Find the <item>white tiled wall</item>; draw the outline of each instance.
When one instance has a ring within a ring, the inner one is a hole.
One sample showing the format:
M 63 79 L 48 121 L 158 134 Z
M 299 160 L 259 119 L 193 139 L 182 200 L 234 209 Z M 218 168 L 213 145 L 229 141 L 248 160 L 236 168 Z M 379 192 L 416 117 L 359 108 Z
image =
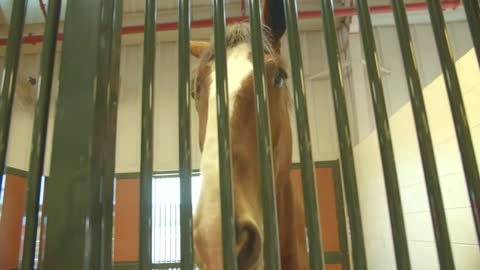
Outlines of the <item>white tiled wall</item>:
M 473 270 L 480 269 L 480 252 L 477 240 L 461 161 L 443 78 L 441 75 L 425 88 L 424 93 L 431 130 L 450 236 L 456 268 L 463 270 Z M 424 178 L 410 103 L 407 103 L 391 116 L 390 121 L 405 221 L 410 254 L 413 270 L 430 270 L 439 269 L 436 247 Z M 381 270 L 396 269 L 384 184 L 383 175 L 378 147 L 377 133 L 374 131 L 355 147 L 355 158 L 361 202 L 362 219 L 365 230 L 366 247 L 370 269 Z M 474 50 L 472 49 L 456 62 L 461 83 L 463 96 L 475 146 L 478 164 L 480 153 L 480 73 Z

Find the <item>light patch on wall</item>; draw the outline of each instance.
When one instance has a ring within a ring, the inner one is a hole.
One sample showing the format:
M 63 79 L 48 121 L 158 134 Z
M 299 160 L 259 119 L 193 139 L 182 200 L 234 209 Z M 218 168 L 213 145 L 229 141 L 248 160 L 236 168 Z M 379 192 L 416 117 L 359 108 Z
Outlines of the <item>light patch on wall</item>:
M 462 164 L 443 76 L 439 76 L 424 89 L 424 95 L 442 193 L 456 269 L 469 270 L 480 269 L 480 257 Z M 439 269 L 429 205 L 412 112 L 411 104 L 407 103 L 390 117 L 390 123 L 402 201 L 411 261 L 413 269 Z M 369 264 L 374 265 L 383 265 L 390 269 L 395 269 L 395 259 L 392 255 L 394 251 L 390 225 L 387 215 L 378 215 L 379 212 L 388 213 L 387 199 L 376 131 L 373 131 L 354 148 L 359 189 L 360 204 L 364 226 L 366 246 Z M 477 102 L 480 98 L 480 73 L 474 50 L 470 49 L 456 64 L 464 101 L 471 130 L 478 163 L 480 154 L 480 136 L 474 136 L 480 129 L 480 107 Z M 383 249 L 375 249 L 381 244 Z

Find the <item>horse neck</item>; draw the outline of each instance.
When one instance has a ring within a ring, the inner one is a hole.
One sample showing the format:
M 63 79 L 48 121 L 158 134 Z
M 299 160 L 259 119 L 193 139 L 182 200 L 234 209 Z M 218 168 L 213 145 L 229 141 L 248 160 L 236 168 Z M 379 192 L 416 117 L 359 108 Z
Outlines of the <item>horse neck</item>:
M 309 269 L 308 262 L 308 258 L 306 246 L 305 225 L 305 220 L 303 200 L 295 190 L 294 184 L 288 175 L 288 179 L 285 184 L 277 194 L 278 217 L 281 251 L 282 269 L 289 269 L 304 270 Z

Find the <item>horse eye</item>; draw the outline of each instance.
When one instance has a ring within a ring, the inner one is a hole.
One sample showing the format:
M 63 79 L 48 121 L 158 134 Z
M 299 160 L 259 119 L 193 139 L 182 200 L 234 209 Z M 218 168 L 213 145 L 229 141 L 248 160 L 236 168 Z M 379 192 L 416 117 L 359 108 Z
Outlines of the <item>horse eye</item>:
M 274 83 L 275 87 L 279 88 L 283 88 L 285 80 L 287 76 L 286 72 L 284 70 L 280 69 L 276 72 L 274 80 Z

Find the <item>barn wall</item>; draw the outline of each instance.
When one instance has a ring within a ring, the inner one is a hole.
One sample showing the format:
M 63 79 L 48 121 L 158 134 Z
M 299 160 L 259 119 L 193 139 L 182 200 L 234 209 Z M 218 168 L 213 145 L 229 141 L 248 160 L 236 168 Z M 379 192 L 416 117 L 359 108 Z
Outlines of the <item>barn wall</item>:
M 437 269 L 436 254 L 421 168 L 399 48 L 394 26 L 380 26 L 375 28 L 380 61 L 383 67 L 393 72 L 383 74 L 388 110 L 391 116 L 396 155 L 407 224 L 410 252 L 415 269 Z M 362 63 L 363 55 L 359 33 L 349 33 L 349 49 L 343 57 L 351 56 L 351 64 L 345 68 L 344 73 L 353 138 L 356 144 L 355 157 L 360 189 L 362 213 L 367 242 L 367 252 L 371 269 L 395 269 L 388 216 L 380 161 L 372 111 L 366 71 Z M 425 87 L 426 97 L 440 172 L 456 261 L 458 269 L 479 269 L 480 263 L 471 218 L 457 146 L 441 78 L 437 78 L 441 73 L 431 28 L 429 24 L 411 25 L 422 83 Z M 314 159 L 318 161 L 338 158 L 337 136 L 322 32 L 302 32 L 301 36 Z M 157 47 L 155 131 L 155 171 L 176 170 L 178 166 L 177 47 L 176 42 L 160 42 Z M 143 47 L 139 45 L 123 46 L 121 62 L 121 84 L 117 141 L 117 173 L 139 171 L 140 153 L 140 122 L 141 86 Z M 38 77 L 39 54 L 22 54 L 18 82 L 17 98 L 14 108 L 7 165 L 22 170 L 28 170 L 33 112 L 31 94 L 34 89 L 27 81 L 28 76 Z M 459 73 L 464 84 L 463 90 L 478 155 L 480 147 L 479 90 L 478 69 L 471 51 L 461 60 Z M 455 59 L 462 57 L 471 47 L 470 35 L 464 21 L 448 23 Z M 192 153 L 193 167 L 198 168 L 200 156 L 198 148 L 196 112 L 192 111 Z M 286 39 L 282 48 L 288 64 L 288 49 Z M 54 93 L 58 87 L 58 63 L 54 81 Z M 294 161 L 298 161 L 298 148 L 295 141 L 294 150 Z M 51 135 L 49 136 L 47 156 L 47 162 L 50 157 Z M 52 116 L 55 110 L 55 94 L 52 100 Z M 50 135 L 53 127 L 53 117 L 50 117 Z M 292 125 L 295 140 L 296 136 L 295 125 Z M 0 58 L 0 67 L 4 62 Z M 60 57 L 58 52 L 57 63 Z
M 21 248 L 20 241 L 22 234 L 22 222 L 23 212 L 25 208 L 25 203 L 27 182 L 25 176 L 19 176 L 11 174 L 7 174 L 5 178 L 3 205 L 0 203 L 2 207 L 2 217 L 0 221 L 0 242 L 0 270 L 6 270 L 15 269 L 17 266 L 19 258 L 19 252 Z
M 335 120 L 326 54 L 322 31 L 301 32 L 301 40 L 313 149 L 313 156 L 316 161 L 331 160 L 339 158 Z M 155 171 L 176 170 L 178 166 L 178 118 L 177 83 L 177 42 L 159 42 L 157 46 L 156 69 L 155 124 L 155 157 L 154 166 Z M 121 62 L 121 83 L 117 140 L 117 173 L 139 171 L 140 153 L 140 115 L 143 48 L 141 44 L 123 46 Z M 362 62 L 364 58 L 359 33 L 354 31 L 348 34 L 342 29 L 339 35 L 340 44 L 344 66 L 344 75 L 352 137 L 355 144 L 362 140 L 375 128 L 366 70 Z M 27 80 L 29 76 L 38 78 L 39 54 L 22 54 L 20 62 L 17 96 L 13 116 L 10 140 L 11 145 L 8 157 L 8 166 L 24 170 L 28 169 L 32 127 L 34 94 L 35 88 Z M 388 112 L 392 114 L 408 101 L 408 94 L 395 30 L 393 26 L 377 26 L 375 31 L 381 65 L 392 72 L 383 76 Z M 441 73 L 430 24 L 411 25 L 422 81 L 425 86 Z M 464 20 L 448 23 L 452 39 L 452 47 L 457 58 L 463 55 L 471 45 L 471 40 Z M 198 168 L 200 155 L 198 147 L 197 122 L 195 111 L 192 106 L 192 160 L 194 168 Z M 292 102 L 291 118 L 294 138 L 293 155 L 294 162 L 299 162 L 293 104 Z M 57 58 L 52 104 L 55 105 L 60 54 L 59 51 Z M 288 65 L 288 42 L 284 36 L 282 50 Z M 51 139 L 49 135 L 48 144 L 46 171 L 49 170 Z M 50 117 L 50 135 L 53 127 L 54 118 Z M 56 106 L 52 106 L 52 116 Z
M 408 87 L 405 77 L 402 56 L 400 52 L 400 47 L 395 26 L 389 25 L 375 27 L 374 31 L 379 60 L 382 68 L 382 79 L 385 94 L 387 109 L 390 116 L 394 113 L 409 101 Z M 352 63 L 352 73 L 354 85 L 353 97 L 353 101 L 355 109 L 354 118 L 357 123 L 358 132 L 356 140 L 360 141 L 366 138 L 375 128 L 375 121 L 373 112 L 367 71 L 366 66 L 363 62 L 365 61 L 360 33 L 354 32 L 350 34 L 350 51 Z M 441 68 L 431 25 L 426 23 L 422 23 L 410 26 L 422 86 L 425 87 L 441 74 Z M 472 41 L 466 20 L 460 19 L 447 24 L 453 53 L 456 61 L 472 48 Z M 462 10 L 454 12 L 461 15 Z
M 480 258 L 479 247 L 476 239 L 471 210 L 453 124 L 443 79 L 441 75 L 425 88 L 424 93 L 434 146 L 452 245 L 456 265 L 456 269 L 469 270 L 480 269 Z M 413 269 L 425 269 L 434 270 L 439 268 L 423 173 L 410 103 L 407 103 L 391 116 L 390 121 L 407 233 L 409 248 Z M 376 132 L 372 132 L 355 147 L 355 158 L 360 196 L 360 203 L 364 228 L 369 269 L 395 269 L 395 261 L 381 163 Z M 457 62 L 458 73 L 460 77 L 463 95 L 474 142 L 478 163 L 480 154 L 480 74 L 474 51 L 472 49 Z
M 156 96 L 155 122 L 157 125 L 155 129 L 155 170 L 176 170 L 178 166 L 178 86 L 177 45 L 174 41 L 169 43 L 162 43 L 157 47 Z M 138 171 L 140 156 L 140 125 L 141 77 L 142 49 L 141 45 L 125 47 L 122 55 L 121 82 L 122 87 L 120 97 L 120 102 L 117 162 L 117 172 L 124 172 Z M 330 160 L 338 158 L 335 126 L 331 101 L 330 82 L 325 80 L 306 79 L 306 83 L 309 106 L 309 114 L 311 118 L 311 128 L 315 160 Z M 326 71 L 322 32 L 304 32 L 302 34 L 303 56 L 306 76 Z M 199 167 L 200 155 L 198 145 L 198 123 L 195 110 L 192 105 L 192 160 L 194 169 Z M 294 151 L 294 161 L 299 161 L 297 147 L 293 103 L 291 118 L 295 142 L 293 147 Z M 284 39 L 282 50 L 288 60 L 288 48 L 286 39 Z M 192 63 L 197 62 L 192 57 Z
M 174 170 L 178 168 L 178 90 L 177 42 L 159 42 L 157 48 L 155 81 L 156 85 L 155 93 L 154 170 L 159 171 Z M 143 46 L 139 44 L 126 46 L 122 48 L 120 79 L 121 88 L 120 93 L 118 123 L 116 169 L 119 173 L 139 171 L 140 161 L 141 89 L 143 54 Z M 323 34 L 319 32 L 303 32 L 302 41 L 305 65 L 306 83 L 313 145 L 315 161 L 337 159 L 336 135 L 331 94 L 329 81 L 322 79 L 307 79 L 312 74 L 325 73 L 327 68 L 325 62 L 326 57 L 323 48 Z M 33 109 L 35 89 L 27 80 L 29 76 L 38 77 L 39 54 L 22 54 L 20 61 L 17 94 L 14 105 L 8 157 L 8 166 L 23 170 L 28 170 L 31 139 L 31 131 L 33 124 Z M 57 62 L 54 79 L 52 103 L 46 158 L 46 170 L 48 174 L 51 148 L 51 136 L 54 123 L 54 119 L 56 96 L 58 89 L 58 72 L 61 54 L 57 53 Z M 196 112 L 192 105 L 192 159 L 193 167 L 198 169 L 200 157 L 198 145 L 198 128 Z M 296 141 L 296 134 L 293 101 L 291 114 L 294 137 Z M 288 56 L 288 44 L 285 38 L 283 47 L 284 55 Z M 298 161 L 298 148 L 295 141 L 294 150 L 294 161 Z M 197 61 L 192 57 L 192 65 Z

